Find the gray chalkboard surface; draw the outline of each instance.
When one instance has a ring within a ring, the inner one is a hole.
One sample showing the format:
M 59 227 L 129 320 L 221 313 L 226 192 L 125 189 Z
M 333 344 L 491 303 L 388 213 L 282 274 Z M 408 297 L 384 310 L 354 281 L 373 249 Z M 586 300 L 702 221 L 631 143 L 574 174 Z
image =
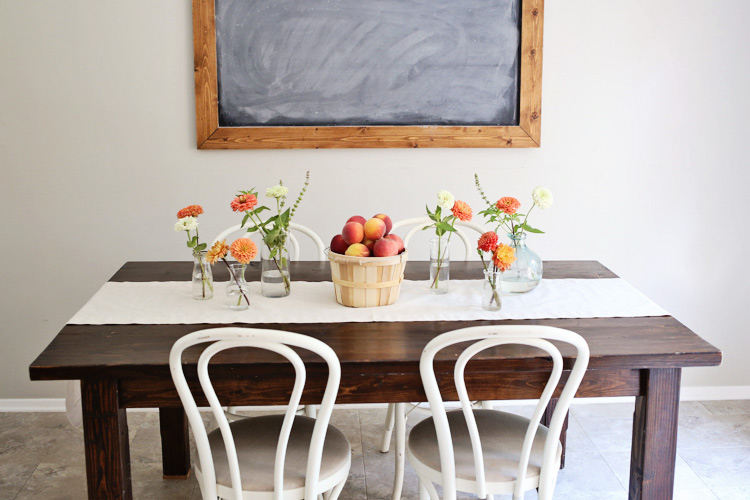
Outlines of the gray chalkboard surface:
M 225 127 L 322 125 L 517 125 L 519 120 L 519 86 L 520 0 L 216 0 L 215 5 L 219 125 Z

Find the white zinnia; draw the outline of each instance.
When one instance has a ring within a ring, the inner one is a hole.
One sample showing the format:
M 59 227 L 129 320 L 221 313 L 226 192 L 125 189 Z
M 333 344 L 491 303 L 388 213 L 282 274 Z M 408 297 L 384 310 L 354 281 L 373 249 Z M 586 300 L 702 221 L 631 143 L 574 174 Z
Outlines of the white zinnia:
M 188 231 L 196 229 L 198 225 L 198 220 L 196 217 L 189 216 L 182 218 L 177 221 L 174 226 L 174 230 L 177 232 L 184 231 Z
M 266 189 L 266 196 L 272 198 L 280 198 L 286 196 L 289 190 L 286 186 L 281 185 L 277 185 Z
M 442 190 L 437 193 L 438 205 L 441 209 L 446 210 L 450 210 L 454 207 L 455 200 L 454 196 L 447 190 Z
M 553 201 L 553 196 L 550 190 L 546 188 L 542 187 L 536 187 L 532 193 L 532 198 L 536 205 L 541 209 L 545 209 L 552 205 Z

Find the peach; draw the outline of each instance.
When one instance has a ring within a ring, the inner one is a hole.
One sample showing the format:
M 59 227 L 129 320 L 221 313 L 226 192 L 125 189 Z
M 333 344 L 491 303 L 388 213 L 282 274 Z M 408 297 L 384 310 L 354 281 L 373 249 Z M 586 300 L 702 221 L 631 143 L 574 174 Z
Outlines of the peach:
M 390 232 L 392 228 L 392 221 L 390 217 L 388 215 L 384 214 L 377 214 L 373 216 L 373 218 L 377 218 L 382 220 L 385 222 L 386 226 L 386 230 L 384 235 L 388 235 Z
M 348 245 L 352 245 L 356 243 L 361 243 L 364 238 L 365 234 L 364 230 L 363 225 L 358 222 L 349 222 L 344 225 L 342 232 L 342 238 Z
M 345 254 L 346 250 L 347 250 L 349 245 L 343 239 L 342 235 L 335 235 L 331 241 L 330 248 L 332 252 L 340 254 Z
M 352 222 L 357 222 L 363 225 L 363 227 L 366 222 L 366 220 L 364 217 L 360 216 L 356 215 L 358 216 L 353 216 L 346 221 L 347 223 Z
M 367 246 L 371 253 L 373 251 L 374 243 L 375 245 L 375 240 L 370 240 L 372 239 L 365 238 L 362 243 L 366 246 Z
M 366 238 L 373 240 L 377 240 L 381 238 L 385 235 L 386 231 L 386 226 L 385 222 L 381 219 L 375 218 L 371 218 L 365 223 L 364 228 L 364 234 Z
M 398 253 L 399 253 L 403 252 L 405 248 L 403 240 L 397 235 L 395 234 L 388 234 L 383 238 L 388 239 L 394 241 L 398 246 Z
M 374 248 L 373 252 L 376 257 L 382 257 L 393 256 L 398 255 L 399 251 L 399 246 L 394 240 L 386 238 L 381 238 L 375 242 Z
M 356 243 L 349 246 L 344 255 L 352 256 L 361 257 L 366 257 L 370 256 L 370 252 L 366 245 L 360 243 Z

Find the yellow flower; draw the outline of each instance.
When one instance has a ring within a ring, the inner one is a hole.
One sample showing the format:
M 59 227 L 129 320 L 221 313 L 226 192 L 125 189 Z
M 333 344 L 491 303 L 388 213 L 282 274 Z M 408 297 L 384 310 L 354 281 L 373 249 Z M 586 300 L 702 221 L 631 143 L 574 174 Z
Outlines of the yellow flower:
M 498 246 L 492 256 L 493 263 L 496 268 L 501 271 L 507 271 L 516 260 L 514 248 L 501 243 Z
M 207 261 L 211 264 L 215 264 L 219 260 L 226 257 L 229 247 L 226 243 L 226 239 L 222 241 L 217 241 L 207 253 L 206 256 Z

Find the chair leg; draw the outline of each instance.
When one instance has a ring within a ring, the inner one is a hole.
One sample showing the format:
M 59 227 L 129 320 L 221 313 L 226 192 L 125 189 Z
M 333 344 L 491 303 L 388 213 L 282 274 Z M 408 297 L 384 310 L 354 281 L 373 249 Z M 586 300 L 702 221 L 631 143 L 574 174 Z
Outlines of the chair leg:
M 394 406 L 394 421 L 396 433 L 395 442 L 396 446 L 395 461 L 394 482 L 393 487 L 392 500 L 400 500 L 403 485 L 405 465 L 406 427 L 405 403 L 396 403 Z
M 394 419 L 395 403 L 389 403 L 386 415 L 386 419 L 384 425 L 381 441 L 380 451 L 383 453 L 387 453 L 389 451 L 390 447 L 391 438 L 394 425 Z
M 422 482 L 421 478 L 419 481 L 419 500 L 430 500 L 430 497 L 428 491 Z
M 343 489 L 346 483 L 347 478 L 346 478 L 332 489 L 327 499 L 328 500 L 337 500 Z

